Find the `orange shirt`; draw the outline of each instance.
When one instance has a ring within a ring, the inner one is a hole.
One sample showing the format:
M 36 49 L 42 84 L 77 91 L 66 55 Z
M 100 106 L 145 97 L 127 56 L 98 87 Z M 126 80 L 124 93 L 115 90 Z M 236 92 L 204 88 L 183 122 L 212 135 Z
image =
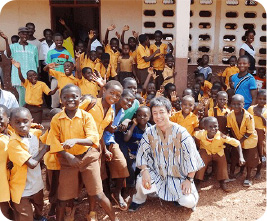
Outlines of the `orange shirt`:
M 105 53 L 108 53 L 110 56 L 110 63 L 113 67 L 116 71 L 117 69 L 118 57 L 120 56 L 120 52 L 118 51 L 114 52 L 111 48 L 109 44 L 107 44 L 105 48 Z
M 155 57 L 160 56 L 157 59 L 152 62 L 152 65 L 155 70 L 163 70 L 165 66 L 165 56 L 167 53 L 167 45 L 163 43 L 162 43 L 159 48 L 160 49 L 160 53 L 155 55 Z M 153 45 L 150 45 L 150 49 L 152 55 L 158 48 L 155 44 L 151 44 Z
M 239 73 L 239 69 L 235 66 L 230 67 L 232 66 L 228 67 L 227 67 L 222 74 L 222 78 L 223 77 L 227 78 L 225 79 L 225 83 L 227 86 L 227 88 L 230 88 L 229 81 L 230 77 L 235 74 L 238 73 Z
M 130 51 L 129 54 L 132 58 L 133 57 L 135 65 L 136 63 L 137 65 L 137 50 L 133 51 Z
M 150 51 L 148 47 L 146 46 L 145 48 L 142 44 L 138 44 L 140 45 L 137 48 L 137 68 L 140 69 L 144 69 L 150 67 L 150 62 L 146 62 L 144 59 L 144 57 L 149 57 L 150 55 Z
M 98 90 L 99 88 L 97 83 L 93 81 L 89 81 L 82 76 L 82 79 L 77 79 L 77 83 L 81 90 L 81 94 L 83 95 L 87 94 L 91 94 L 92 96 L 97 97 L 98 93 Z
M 266 126 L 264 126 L 262 118 L 254 115 L 254 107 L 258 105 L 253 105 L 249 107 L 248 111 L 252 116 L 253 114 L 255 124 L 255 128 L 258 129 L 266 131 L 264 130 L 266 130 Z M 264 109 L 262 114 L 265 119 L 267 119 L 267 105 L 265 105 Z
M 204 86 L 201 86 L 201 90 L 203 91 L 203 97 L 209 97 L 210 95 L 210 91 L 212 87 L 212 83 L 210 83 L 210 82 L 205 80 L 204 82 Z
M 101 63 L 97 63 L 95 66 L 95 70 L 99 72 L 102 78 L 105 78 L 105 75 L 107 80 L 111 77 L 113 77 L 117 76 L 117 74 L 114 68 L 111 64 L 109 64 L 107 70 L 104 65 L 100 62 Z

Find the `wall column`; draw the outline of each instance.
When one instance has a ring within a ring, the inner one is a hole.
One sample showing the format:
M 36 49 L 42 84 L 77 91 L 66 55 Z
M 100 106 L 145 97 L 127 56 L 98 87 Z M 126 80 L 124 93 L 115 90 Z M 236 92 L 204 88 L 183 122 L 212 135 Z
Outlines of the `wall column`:
M 190 13 L 190 0 L 177 0 L 176 3 L 176 11 L 175 9 L 176 15 L 175 25 L 176 29 L 175 42 L 175 71 L 178 73 L 175 77 L 175 84 L 177 88 L 177 92 L 180 97 L 182 95 L 182 91 L 187 87 L 187 77 L 188 61 L 188 57 L 189 35 Z

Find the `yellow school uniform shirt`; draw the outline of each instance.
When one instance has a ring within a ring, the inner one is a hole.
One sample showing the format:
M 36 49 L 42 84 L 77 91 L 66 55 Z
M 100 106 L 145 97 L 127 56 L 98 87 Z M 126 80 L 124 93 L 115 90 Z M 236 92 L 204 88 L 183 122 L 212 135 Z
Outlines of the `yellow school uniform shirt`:
M 12 133 L 8 145 L 8 154 L 9 158 L 13 163 L 13 167 L 11 171 L 9 183 L 10 188 L 11 198 L 13 202 L 19 204 L 23 193 L 25 188 L 27 176 L 27 170 L 28 166 L 24 163 L 27 161 L 31 158 L 31 154 L 28 152 L 28 148 L 27 144 L 25 144 L 20 136 L 15 133 Z M 36 136 L 38 139 L 42 132 L 42 131 L 37 129 L 30 129 L 30 132 Z
M 82 53 L 79 59 L 80 59 L 80 67 L 81 71 L 84 67 L 90 67 L 93 71 L 95 67 L 95 66 L 97 62 L 97 60 L 93 61 L 88 57 L 86 57 L 88 56 L 84 54 L 86 53 Z
M 144 57 L 149 57 L 150 55 L 150 49 L 146 46 L 145 48 L 142 44 L 139 44 L 138 48 L 137 46 L 137 68 L 140 69 L 144 69 L 150 67 L 150 62 L 146 62 L 144 59 Z
M 134 63 L 137 64 L 137 50 L 133 51 L 130 51 L 129 54 L 134 60 Z
M 183 113 L 182 115 L 182 110 L 180 110 L 170 117 L 170 120 L 173 122 L 177 123 L 182 126 L 185 127 L 190 134 L 192 136 L 194 133 L 194 129 L 198 127 L 199 126 L 199 122 L 198 118 L 195 114 L 191 112 L 184 118 Z
M 76 138 L 81 139 L 85 139 L 85 138 L 89 139 L 94 143 L 93 147 L 98 147 L 99 143 L 99 137 L 94 119 L 93 119 L 92 115 L 80 109 L 78 109 L 74 117 L 71 119 L 67 116 L 64 110 L 57 114 L 53 117 L 50 126 L 50 130 L 48 134 L 47 140 L 47 144 L 50 145 L 50 153 L 56 153 L 64 150 L 61 143 L 62 143 L 69 139 L 74 139 Z M 88 150 L 89 146 L 85 146 L 76 144 L 71 148 L 64 151 L 74 155 L 78 155 L 82 154 Z
M 242 148 L 247 149 L 255 148 L 257 144 L 258 138 L 257 133 L 255 129 L 255 125 L 253 116 L 247 111 L 244 109 L 243 108 L 244 113 L 240 128 L 239 127 L 237 123 L 234 111 L 232 111 L 228 114 L 227 119 L 227 127 L 232 129 L 234 132 L 237 139 L 240 140 L 246 133 L 250 133 L 252 134 L 248 137 L 250 138 L 245 139 L 244 143 L 242 144 Z
M 155 70 L 163 70 L 165 66 L 165 56 L 167 53 L 167 45 L 163 43 L 162 43 L 159 48 L 160 50 L 160 54 L 156 54 L 155 58 L 156 56 L 160 56 L 157 59 L 152 62 L 152 65 Z M 150 50 L 151 52 L 149 53 L 153 54 L 158 48 L 155 44 L 151 44 L 153 45 L 150 45 Z
M 50 69 L 49 72 L 50 75 L 56 78 L 58 82 L 59 92 L 60 93 L 62 88 L 68 84 L 72 84 L 77 85 L 77 79 L 71 74 L 70 76 L 66 76 L 66 74 L 62 72 L 56 71 L 52 69 Z
M 101 139 L 104 131 L 107 126 L 111 123 L 113 122 L 114 116 L 114 111 L 112 107 L 109 108 L 104 118 L 104 110 L 102 104 L 102 98 L 97 98 L 96 104 L 88 111 L 93 117 L 95 121 L 99 135 L 100 140 Z M 80 104 L 79 108 L 86 110 L 91 101 L 90 99 L 86 99 Z
M 51 154 L 50 151 L 45 154 L 43 160 L 44 158 L 44 164 L 45 164 L 47 169 L 52 170 L 60 170 L 60 163 L 58 159 L 57 154 Z M 46 131 L 41 137 L 40 135 L 40 140 L 43 144 L 47 144 L 47 139 L 49 131 L 50 130 L 46 130 Z
M 214 109 L 215 108 L 216 110 L 217 108 L 217 116 L 225 116 L 229 114 L 230 113 L 230 109 L 229 109 L 225 106 L 222 110 L 217 106 L 216 106 L 213 108 L 211 108 L 208 110 L 208 116 L 210 116 L 214 117 Z
M 0 136 L 0 172 L 1 176 L 0 189 L 0 203 L 3 202 L 8 202 L 10 199 L 10 192 L 8 180 L 9 180 L 10 172 L 7 168 L 8 156 L 8 151 L 7 153 L 9 138 L 9 136 L 1 133 Z
M 100 62 L 101 63 L 97 63 L 95 66 L 95 70 L 99 72 L 102 78 L 105 78 L 105 74 L 106 76 L 107 81 L 110 77 L 114 77 L 118 75 L 117 74 L 114 68 L 111 64 L 109 64 L 107 70 L 104 65 Z
M 130 56 L 128 59 L 123 59 L 122 56 L 119 56 L 118 60 L 118 64 L 120 68 L 120 72 L 133 72 L 133 66 L 135 63 L 133 57 Z
M 201 86 L 201 90 L 203 91 L 203 97 L 209 97 L 210 95 L 210 91 L 212 87 L 212 83 L 210 83 L 210 82 L 205 80 L 204 82 L 204 86 Z
M 230 77 L 235 74 L 238 73 L 239 73 L 239 69 L 235 66 L 231 67 L 227 67 L 224 71 L 221 76 L 226 78 L 225 81 L 226 86 L 227 84 L 227 88 L 230 88 L 229 81 Z
M 51 90 L 50 89 L 44 82 L 38 81 L 37 81 L 35 85 L 34 85 L 28 81 L 30 80 L 25 79 L 25 82 L 21 84 L 25 89 L 25 102 L 30 105 L 41 106 L 43 103 L 43 99 L 42 97 L 44 92 L 47 96 Z
M 169 83 L 170 83 L 174 84 L 174 80 L 173 75 L 174 69 L 169 67 L 168 67 L 166 64 L 162 74 L 163 75 L 164 81 L 162 85 L 164 86 Z M 168 77 L 173 77 L 167 80 L 165 79 Z
M 65 47 L 67 51 L 71 54 L 72 58 L 74 58 L 74 45 L 71 37 L 66 38 L 68 39 L 63 40 L 63 47 Z
M 264 126 L 262 119 L 259 117 L 254 115 L 254 107 L 258 105 L 253 105 L 249 107 L 248 111 L 252 116 L 253 114 L 255 124 L 255 128 L 258 129 L 266 131 L 264 130 L 266 130 L 266 126 Z M 265 119 L 267 119 L 267 105 L 265 105 L 264 108 L 264 110 L 262 114 Z
M 214 154 L 218 154 L 219 156 L 223 156 L 224 154 L 224 150 L 225 146 L 224 143 L 230 144 L 231 145 L 235 147 L 238 147 L 240 144 L 240 142 L 236 139 L 229 137 L 223 134 L 219 131 L 218 130 L 213 139 L 208 139 L 206 130 L 199 130 L 201 131 L 196 131 L 194 135 L 200 142 L 200 149 L 205 149 L 208 155 Z
M 81 92 L 82 95 L 88 94 L 91 94 L 92 96 L 97 97 L 98 93 L 99 87 L 97 83 L 93 81 L 89 81 L 82 76 L 82 79 L 77 79 L 77 84 L 79 88 L 80 86 Z
M 118 51 L 114 52 L 111 48 L 109 44 L 107 44 L 105 48 L 105 53 L 108 53 L 110 56 L 110 63 L 113 67 L 116 71 L 117 70 L 117 66 L 119 55 L 120 57 L 120 52 Z

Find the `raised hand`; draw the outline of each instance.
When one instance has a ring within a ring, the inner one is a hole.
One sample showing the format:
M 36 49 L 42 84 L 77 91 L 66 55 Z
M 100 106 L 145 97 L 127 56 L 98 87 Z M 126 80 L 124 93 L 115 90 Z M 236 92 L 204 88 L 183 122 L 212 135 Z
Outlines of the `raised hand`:
M 140 33 L 133 30 L 132 33 L 134 37 L 134 38 L 138 38 L 139 34 Z
M 117 31 L 115 34 L 118 39 L 120 39 L 121 36 L 120 35 Z
M 16 61 L 13 59 L 11 61 L 14 66 L 18 69 L 21 67 L 20 63 Z
M 3 39 L 7 40 L 8 38 L 0 29 L 0 35 Z
M 106 74 L 104 80 L 100 75 L 100 73 L 95 70 L 96 71 L 92 73 L 93 78 L 93 82 L 94 81 L 101 87 L 103 87 L 106 83 Z
M 90 32 L 88 34 L 89 39 L 92 40 L 95 36 L 95 32 L 92 30 L 90 30 Z
M 128 31 L 129 30 L 129 26 L 127 25 L 126 24 L 123 28 L 123 31 Z
M 172 102 L 176 102 L 178 100 L 177 95 L 175 91 L 172 91 L 170 95 L 171 95 L 171 100 Z
M 80 51 L 76 51 L 75 49 L 75 54 L 76 58 L 80 58 L 81 54 Z
M 137 119 L 135 118 L 134 117 L 132 121 L 134 125 L 138 125 Z
M 108 27 L 108 31 L 112 31 L 117 27 L 113 24 L 112 24 Z
M 59 21 L 61 25 L 65 26 L 66 24 L 64 20 L 65 19 L 60 18 Z
M 54 69 L 56 67 L 60 65 L 56 63 L 51 63 L 49 64 L 48 65 L 49 69 Z

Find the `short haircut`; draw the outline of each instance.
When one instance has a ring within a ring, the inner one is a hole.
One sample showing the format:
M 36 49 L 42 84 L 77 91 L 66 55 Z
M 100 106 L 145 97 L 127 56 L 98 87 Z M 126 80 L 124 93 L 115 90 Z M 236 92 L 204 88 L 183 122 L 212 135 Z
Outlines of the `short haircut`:
M 248 29 L 245 33 L 246 38 L 250 33 L 254 33 L 252 34 L 256 35 L 256 33 L 254 29 Z
M 266 89 L 259 89 L 257 95 L 258 96 L 262 95 L 266 95 Z
M 138 38 L 140 43 L 142 44 L 143 43 L 147 40 L 147 35 L 146 34 L 142 34 L 138 36 L 140 37 Z
M 217 95 L 217 99 L 219 95 L 226 95 L 228 99 L 228 95 L 227 92 L 223 91 L 219 91 Z
M 128 39 L 128 43 L 131 39 L 132 40 L 136 42 L 136 39 L 133 37 L 129 37 Z
M 101 60 L 110 60 L 110 55 L 107 53 L 103 53 L 101 56 Z
M 84 74 L 89 70 L 93 71 L 92 70 L 90 67 L 84 67 L 82 70 L 82 74 Z
M 208 116 L 210 117 L 206 117 L 204 121 L 204 127 L 206 128 L 209 122 L 215 122 L 215 120 L 218 124 L 218 122 L 217 118 L 216 118 L 212 116 Z
M 23 107 L 17 107 L 19 108 L 15 108 L 11 110 L 10 115 L 10 120 L 12 120 L 12 119 L 17 113 L 22 112 L 27 112 L 31 117 L 32 119 L 32 116 L 30 112 L 27 108 Z
M 154 34 L 154 35 L 158 34 L 163 35 L 162 31 L 158 30 L 156 30 Z
M 196 78 L 201 77 L 205 79 L 205 77 L 203 73 L 197 73 L 196 76 Z
M 18 40 L 19 42 L 20 37 L 18 35 L 14 35 L 10 38 L 12 39 L 15 38 L 17 42 Z
M 131 77 L 128 77 L 124 78 L 124 79 L 122 83 L 122 86 L 125 87 L 126 83 L 130 81 L 135 81 L 135 82 L 137 81 L 133 78 Z
M 165 91 L 169 90 L 171 87 L 175 87 L 176 89 L 176 87 L 173 83 L 169 83 L 165 85 L 164 88 Z
M 130 96 L 134 98 L 135 98 L 135 96 L 132 91 L 131 89 L 123 89 L 123 94 L 122 92 L 121 97 Z
M 4 110 L 3 111 L 7 116 L 8 118 L 10 115 L 10 111 L 9 110 L 5 105 L 1 104 L 0 105 L 0 110 Z
M 174 56 L 173 55 L 169 53 L 169 54 L 166 55 L 165 60 L 169 59 L 170 58 L 174 59 Z
M 113 41 L 116 41 L 117 44 L 119 44 L 119 40 L 116 38 L 111 38 L 110 43 Z
M 150 103 L 150 107 L 152 111 L 153 107 L 165 106 L 164 107 L 166 108 L 167 112 L 170 112 L 172 108 L 171 102 L 167 98 L 160 96 L 161 97 L 156 97 L 151 100 Z
M 104 51 L 104 48 L 101 46 L 97 46 L 96 48 L 96 52 L 97 51 L 101 50 Z
M 250 61 L 250 60 L 248 56 L 246 55 L 241 55 L 238 59 L 238 60 L 243 59 L 247 59 L 249 63 Z
M 230 61 L 230 59 L 236 59 L 237 61 L 237 57 L 233 55 L 227 60 Z
M 81 95 L 81 89 L 77 86 L 73 84 L 68 84 L 62 88 L 61 91 L 61 96 L 63 94 L 65 90 L 67 90 L 71 88 L 74 88 L 78 90 L 80 95 Z
M 85 47 L 85 42 L 81 40 L 78 40 L 76 44 L 77 47 L 79 44 L 83 44 Z
M 239 94 L 235 94 L 232 98 L 232 103 L 233 101 L 233 100 L 240 99 L 242 99 L 243 103 L 244 101 L 244 97 L 243 96 Z
M 54 37 L 52 38 L 59 37 L 63 38 L 63 35 L 60 33 L 56 33 L 52 36 Z
M 116 86 L 114 85 L 118 86 L 123 89 L 123 88 L 120 82 L 115 80 L 111 80 L 107 82 L 104 87 L 107 89 L 108 89 L 112 86 Z
M 192 103 L 195 103 L 195 99 L 190 95 L 185 95 L 187 96 L 182 97 L 182 102 L 186 100 L 190 99 L 194 102 Z
M 52 36 L 53 35 L 53 31 L 50 29 L 44 29 L 43 34 L 44 37 L 46 33 L 47 32 L 51 32 Z
M 52 120 L 53 116 L 54 116 L 58 113 L 62 111 L 62 109 L 60 108 L 54 108 L 49 112 L 49 116 Z
M 136 114 L 139 114 L 137 113 L 143 110 L 148 110 L 151 115 L 150 108 L 147 106 L 141 106 L 137 109 Z
M 38 75 L 36 71 L 32 70 L 28 70 L 30 71 L 27 71 L 26 75 L 28 75 L 29 72 L 34 72 L 34 73 Z
M 28 27 L 27 26 L 31 25 L 35 27 L 35 24 L 31 22 L 29 22 L 24 26 Z
M 222 90 L 222 86 L 217 84 L 213 84 L 211 90 L 216 90 L 221 91 Z

